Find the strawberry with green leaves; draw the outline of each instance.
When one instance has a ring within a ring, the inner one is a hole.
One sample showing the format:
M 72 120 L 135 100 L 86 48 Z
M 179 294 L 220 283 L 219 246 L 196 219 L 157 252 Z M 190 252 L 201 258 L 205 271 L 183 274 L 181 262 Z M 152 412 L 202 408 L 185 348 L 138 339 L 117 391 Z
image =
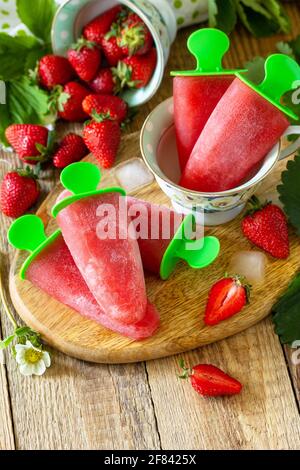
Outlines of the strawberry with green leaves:
M 227 374 L 220 369 L 213 365 L 207 364 L 200 364 L 195 366 L 191 369 L 186 367 L 184 361 L 180 360 L 179 362 L 182 372 L 178 377 L 181 379 L 188 379 L 189 377 L 192 386 L 197 393 L 205 397 L 227 396 L 239 394 L 242 389 L 242 384 L 237 380 Z
M 226 276 L 222 279 L 216 282 L 212 287 L 210 291 L 206 308 L 204 320 L 205 324 L 211 326 L 215 325 L 239 313 L 246 305 L 249 301 L 250 295 L 250 285 L 248 285 L 242 277 L 236 275 L 234 276 Z
M 110 168 L 114 163 L 120 143 L 121 135 L 120 127 L 117 121 L 111 118 L 110 114 L 105 114 L 99 115 L 93 112 L 93 120 L 86 125 L 83 132 L 83 137 L 86 145 L 93 154 L 103 168 Z
M 152 48 L 147 54 L 141 55 L 136 55 L 129 57 L 127 57 L 121 61 L 119 61 L 118 65 L 114 72 L 119 77 L 122 88 L 126 86 L 132 88 L 141 88 L 146 86 L 150 80 L 154 72 L 156 66 L 157 60 L 157 56 L 156 49 Z
M 117 42 L 117 38 L 114 32 L 109 32 L 102 38 L 101 45 L 102 50 L 108 63 L 111 67 L 113 67 L 117 66 L 118 62 L 125 58 L 126 56 L 122 49 L 118 44 Z
M 245 237 L 255 245 L 267 252 L 275 258 L 282 259 L 288 258 L 290 252 L 289 245 L 289 240 L 287 219 L 284 213 L 280 207 L 274 204 L 270 203 L 261 204 L 258 198 L 254 196 L 249 200 L 250 210 L 242 222 L 242 231 Z
M 38 80 L 41 86 L 48 89 L 52 89 L 58 85 L 64 85 L 75 77 L 74 71 L 72 67 L 67 59 L 63 57 L 55 55 L 46 55 L 40 60 L 38 65 L 37 72 Z
M 89 84 L 90 88 L 92 89 L 94 93 L 99 94 L 111 95 L 116 94 L 120 91 L 120 82 L 117 76 L 113 72 L 111 68 L 106 67 L 101 69 L 93 80 Z
M 88 154 L 88 150 L 86 146 L 82 137 L 78 135 L 73 133 L 68 133 L 62 140 L 59 144 L 53 156 L 53 163 L 55 167 L 60 168 L 64 168 L 70 164 L 76 162 L 80 160 Z
M 118 18 L 124 14 L 124 8 L 120 5 L 118 5 L 106 11 L 91 21 L 84 27 L 83 32 L 83 36 L 89 41 L 95 42 L 96 44 L 101 45 L 103 37 L 110 31 L 112 24 L 118 21 Z
M 39 162 L 42 163 L 50 158 L 53 148 L 53 133 L 49 132 L 47 128 L 39 125 L 25 124 L 13 124 L 6 128 L 5 135 L 7 140 L 22 161 L 33 165 Z
M 88 95 L 84 100 L 82 104 L 83 109 L 85 113 L 91 116 L 95 113 L 100 114 L 109 114 L 111 119 L 117 120 L 120 124 L 126 119 L 128 111 L 128 106 L 126 102 L 121 98 L 117 96 L 111 95 Z
M 39 185 L 33 172 L 28 169 L 19 169 L 6 174 L 1 184 L 0 193 L 0 202 L 1 210 L 6 216 L 14 218 L 20 217 L 22 215 L 30 208 L 34 205 L 38 198 L 40 193 Z
M 94 79 L 100 67 L 101 63 L 101 53 L 99 48 L 94 42 L 88 41 L 84 38 L 80 38 L 68 51 L 67 55 L 69 61 L 79 78 L 84 81 L 90 81 Z
M 117 36 L 117 43 L 118 45 L 126 56 L 139 55 L 145 54 L 151 50 L 153 43 L 153 39 L 151 34 L 145 23 L 143 21 L 135 12 L 131 12 L 121 26 Z
M 56 107 L 58 111 L 58 116 L 62 119 L 73 122 L 81 122 L 87 119 L 87 114 L 83 111 L 82 107 L 82 103 L 86 96 L 90 95 L 90 90 L 86 87 L 77 82 L 68 82 L 64 87 L 57 87 L 54 92 L 51 98 L 49 105 L 51 110 L 52 107 Z

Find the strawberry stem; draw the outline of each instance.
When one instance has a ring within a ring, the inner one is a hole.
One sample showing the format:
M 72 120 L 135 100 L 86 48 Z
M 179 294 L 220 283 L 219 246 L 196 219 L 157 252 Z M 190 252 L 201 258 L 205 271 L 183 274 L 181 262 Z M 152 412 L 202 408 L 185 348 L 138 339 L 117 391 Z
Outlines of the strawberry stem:
M 182 358 L 180 358 L 178 362 L 179 366 L 182 370 L 182 372 L 181 374 L 177 374 L 177 377 L 180 379 L 187 379 L 192 375 L 192 371 L 191 369 L 186 367 L 185 364 L 184 359 Z

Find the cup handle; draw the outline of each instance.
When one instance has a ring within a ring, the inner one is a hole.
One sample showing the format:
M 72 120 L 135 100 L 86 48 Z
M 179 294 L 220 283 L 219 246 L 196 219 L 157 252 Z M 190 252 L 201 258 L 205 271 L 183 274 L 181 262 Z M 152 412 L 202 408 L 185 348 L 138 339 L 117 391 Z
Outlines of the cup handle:
M 296 141 L 292 142 L 289 146 L 282 150 L 279 155 L 279 160 L 285 159 L 291 155 L 295 152 L 300 148 L 300 137 L 298 137 Z M 285 137 L 291 135 L 296 134 L 300 135 L 300 126 L 289 126 L 285 132 L 281 137 Z

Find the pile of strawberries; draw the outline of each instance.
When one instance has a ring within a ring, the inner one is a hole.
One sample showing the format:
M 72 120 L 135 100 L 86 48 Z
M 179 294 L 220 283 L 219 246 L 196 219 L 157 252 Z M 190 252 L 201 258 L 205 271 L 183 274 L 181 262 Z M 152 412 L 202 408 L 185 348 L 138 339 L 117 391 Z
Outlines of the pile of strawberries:
M 128 104 L 117 94 L 126 88 L 140 88 L 146 86 L 152 77 L 156 64 L 156 51 L 150 31 L 138 15 L 119 4 L 88 23 L 83 29 L 82 36 L 67 53 L 67 58 L 54 55 L 46 55 L 39 61 L 35 74 L 35 79 L 38 85 L 49 92 L 49 110 L 62 120 L 70 122 L 80 122 L 87 121 L 83 130 L 83 138 L 73 133 L 66 135 L 60 143 L 55 143 L 53 133 L 43 126 L 28 124 L 13 124 L 6 129 L 6 138 L 22 161 L 31 165 L 51 160 L 55 167 L 62 168 L 83 158 L 90 150 L 103 168 L 110 168 L 114 163 L 121 139 L 121 129 L 128 119 Z M 6 216 L 19 217 L 36 202 L 40 191 L 35 172 L 28 168 L 7 173 L 2 183 L 0 193 L 1 210 Z

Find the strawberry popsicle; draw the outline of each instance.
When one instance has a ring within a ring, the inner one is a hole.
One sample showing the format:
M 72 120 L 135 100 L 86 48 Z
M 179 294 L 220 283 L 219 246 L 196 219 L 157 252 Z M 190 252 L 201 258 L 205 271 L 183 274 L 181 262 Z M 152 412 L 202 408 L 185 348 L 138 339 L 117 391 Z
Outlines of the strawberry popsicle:
M 289 125 L 288 116 L 296 118 L 293 112 L 280 103 L 281 96 L 292 87 L 293 82 L 300 79 L 300 68 L 294 60 L 287 56 L 279 54 L 275 54 L 267 59 L 265 66 L 266 77 L 260 85 L 255 85 L 239 74 L 218 103 L 197 141 L 184 170 L 179 185 L 189 189 L 205 192 L 216 192 L 225 191 L 239 186 L 253 176 L 268 153 L 278 141 Z
M 104 312 L 113 319 L 126 324 L 134 324 L 143 319 L 146 310 L 147 302 L 143 269 L 139 248 L 132 228 L 130 228 L 127 211 L 122 211 L 123 217 L 118 217 L 124 193 L 120 188 L 109 188 L 102 190 L 96 190 L 100 180 L 100 171 L 96 166 L 86 162 L 82 162 L 70 165 L 61 172 L 61 180 L 66 189 L 70 190 L 74 194 L 69 197 L 66 191 L 61 195 L 53 211 L 63 235 L 64 239 L 81 274 L 96 300 Z
M 37 245 L 43 244 L 41 251 L 38 249 L 35 256 L 31 256 L 30 263 L 26 263 L 21 272 L 23 280 L 25 278 L 52 297 L 75 310 L 85 317 L 96 322 L 113 331 L 133 339 L 138 340 L 151 336 L 159 326 L 159 316 L 154 306 L 148 303 L 145 316 L 141 321 L 133 325 L 126 325 L 115 320 L 107 316 L 102 310 L 89 290 L 78 269 L 62 236 L 60 231 L 55 232 L 48 240 L 44 234 L 44 230 L 42 222 L 37 216 L 29 215 L 17 219 L 12 225 L 8 234 L 10 243 L 17 248 L 25 249 L 24 242 L 24 233 L 30 233 L 30 237 L 34 240 L 34 235 L 42 234 L 41 238 L 38 236 L 36 241 Z M 18 233 L 21 234 L 17 239 Z M 30 246 L 27 250 L 31 251 Z
M 229 48 L 230 44 L 228 36 L 222 31 L 212 28 L 204 28 L 191 34 L 187 42 L 187 46 L 189 50 L 195 57 L 197 61 L 197 65 L 195 70 L 170 72 L 174 76 L 173 83 L 174 113 L 174 118 L 177 147 L 181 171 L 183 171 L 194 146 L 206 123 L 215 107 L 234 79 L 237 70 L 227 70 L 222 68 L 222 58 Z
M 169 277 L 176 265 L 181 259 L 185 261 L 193 268 L 204 268 L 213 262 L 219 254 L 220 246 L 218 239 L 211 236 L 203 237 L 203 228 L 195 226 L 194 219 L 192 215 L 185 217 L 164 206 L 158 205 L 128 196 L 127 200 L 128 214 L 131 220 L 135 230 L 143 264 L 144 269 L 165 279 Z
M 174 77 L 173 84 L 174 110 L 174 118 L 177 147 L 181 171 L 184 171 L 185 166 L 196 142 L 213 110 L 227 89 L 234 79 L 234 75 L 221 75 L 217 76 L 181 77 L 180 76 Z

